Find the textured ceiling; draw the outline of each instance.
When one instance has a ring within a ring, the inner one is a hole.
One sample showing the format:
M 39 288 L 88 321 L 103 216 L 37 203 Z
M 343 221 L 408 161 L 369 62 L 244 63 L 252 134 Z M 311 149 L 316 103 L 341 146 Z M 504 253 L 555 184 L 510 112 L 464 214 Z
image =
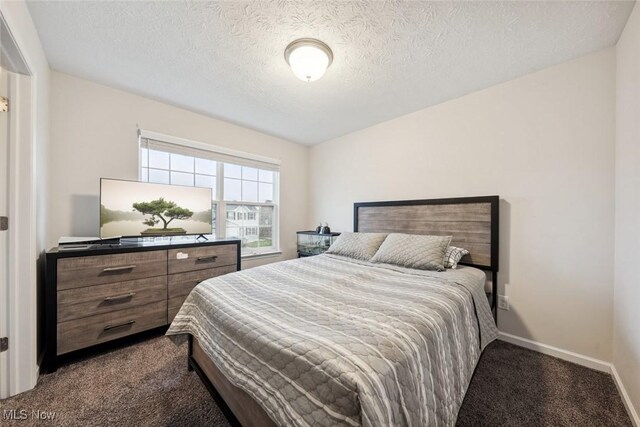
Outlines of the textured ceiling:
M 348 1 L 116 2 L 50 2 L 28 3 L 51 67 L 57 70 L 233 122 L 300 143 L 314 144 L 469 93 L 615 44 L 632 9 L 634 2 L 533 2 L 515 1 L 493 2 Z M 334 61 L 324 78 L 308 84 L 295 78 L 282 56 L 287 43 L 302 37 L 314 37 L 324 41 L 334 50 Z

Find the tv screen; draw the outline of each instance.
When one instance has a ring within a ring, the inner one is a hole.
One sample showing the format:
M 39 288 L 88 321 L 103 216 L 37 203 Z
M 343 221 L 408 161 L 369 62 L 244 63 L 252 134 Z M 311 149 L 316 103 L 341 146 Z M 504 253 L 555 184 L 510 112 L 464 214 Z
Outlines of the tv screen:
M 100 238 L 121 237 L 141 237 L 212 234 L 212 190 L 208 188 L 191 187 L 109 179 L 102 178 L 101 182 L 100 211 Z

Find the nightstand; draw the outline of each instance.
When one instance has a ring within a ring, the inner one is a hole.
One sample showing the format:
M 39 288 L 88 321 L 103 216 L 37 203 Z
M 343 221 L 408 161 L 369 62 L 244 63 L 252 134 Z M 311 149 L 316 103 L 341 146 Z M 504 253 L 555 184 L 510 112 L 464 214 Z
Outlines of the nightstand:
M 322 254 L 326 251 L 341 233 L 335 232 L 324 234 L 319 234 L 314 231 L 297 231 L 297 245 L 298 257 L 304 257 Z

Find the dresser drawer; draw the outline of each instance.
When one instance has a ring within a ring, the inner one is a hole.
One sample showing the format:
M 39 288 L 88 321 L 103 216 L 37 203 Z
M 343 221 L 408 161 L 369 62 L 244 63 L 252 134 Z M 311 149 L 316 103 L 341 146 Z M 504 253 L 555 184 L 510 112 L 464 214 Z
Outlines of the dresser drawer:
M 140 306 L 80 319 L 59 323 L 57 327 L 57 355 L 64 354 L 76 350 L 157 327 L 167 324 L 167 300 Z
M 58 312 L 57 317 L 58 323 L 71 320 L 148 304 L 154 302 L 166 300 L 167 296 L 167 276 L 158 276 L 157 277 L 141 279 L 130 281 L 64 290 L 57 293 Z
M 193 271 L 184 273 L 177 273 L 168 276 L 168 321 L 172 322 L 180 308 L 193 288 L 201 282 L 208 279 L 237 271 L 236 264 L 232 265 L 202 270 Z
M 231 245 L 224 245 L 179 249 L 173 249 L 168 251 L 168 273 L 170 274 L 201 270 L 230 265 L 237 265 L 237 244 Z
M 172 322 L 182 306 L 188 295 L 180 295 L 169 299 L 168 302 L 168 322 L 170 323 Z
M 120 254 L 67 258 L 58 260 L 57 269 L 57 284 L 58 290 L 62 290 L 109 283 L 113 283 L 137 279 L 167 275 L 167 251 L 161 250 L 160 251 L 138 252 Z
M 188 295 L 197 284 L 207 279 L 219 276 L 236 271 L 236 264 L 226 266 L 201 270 L 172 274 L 168 276 L 168 297 L 170 298 L 181 295 Z

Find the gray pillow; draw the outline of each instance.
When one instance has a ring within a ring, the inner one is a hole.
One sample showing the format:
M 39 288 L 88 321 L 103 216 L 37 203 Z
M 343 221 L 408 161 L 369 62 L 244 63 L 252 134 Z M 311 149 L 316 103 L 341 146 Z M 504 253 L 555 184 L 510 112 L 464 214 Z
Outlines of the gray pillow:
M 344 256 L 361 260 L 367 261 L 371 259 L 387 236 L 385 233 L 365 233 L 343 232 L 334 242 L 327 251 L 326 253 Z
M 446 251 L 444 264 L 445 268 L 456 269 L 458 263 L 464 256 L 469 254 L 469 251 L 465 249 L 453 246 L 449 246 Z
M 451 240 L 451 236 L 412 235 L 406 234 L 393 233 L 388 235 L 370 262 L 374 262 L 392 264 L 404 267 L 425 270 L 445 271 L 444 262 L 445 253 Z

